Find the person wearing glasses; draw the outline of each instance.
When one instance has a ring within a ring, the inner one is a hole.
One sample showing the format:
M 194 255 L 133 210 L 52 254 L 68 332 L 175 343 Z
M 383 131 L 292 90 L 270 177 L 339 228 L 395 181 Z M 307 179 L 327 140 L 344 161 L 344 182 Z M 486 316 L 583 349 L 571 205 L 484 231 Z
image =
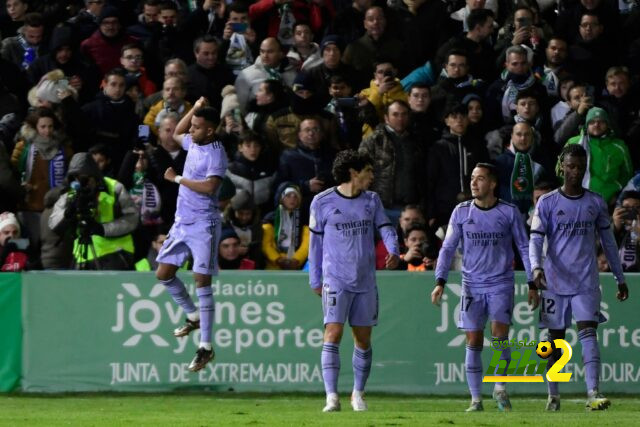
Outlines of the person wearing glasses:
M 143 49 L 137 43 L 131 43 L 122 47 L 121 52 L 120 63 L 127 73 L 127 81 L 136 81 L 145 97 L 149 96 L 156 92 L 156 85 L 149 78 L 146 70 L 143 66 L 144 60 Z

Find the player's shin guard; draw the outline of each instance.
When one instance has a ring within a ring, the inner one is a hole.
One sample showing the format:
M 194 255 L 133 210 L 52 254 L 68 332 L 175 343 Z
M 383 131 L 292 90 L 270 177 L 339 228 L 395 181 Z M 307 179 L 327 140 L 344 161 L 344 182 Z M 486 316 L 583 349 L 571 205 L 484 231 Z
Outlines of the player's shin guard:
M 182 281 L 176 276 L 171 279 L 167 280 L 161 280 L 160 282 L 166 287 L 167 291 L 172 297 L 175 302 L 181 307 L 182 307 L 186 314 L 195 313 L 197 309 L 193 301 L 187 291 Z
M 587 391 L 590 392 L 598 388 L 600 367 L 600 353 L 597 340 L 596 329 L 592 327 L 588 327 L 578 332 L 578 336 L 581 343 L 583 363 L 585 370 L 585 380 L 587 387 Z
M 204 287 L 198 287 L 196 290 L 199 300 L 200 322 L 200 347 L 203 347 L 210 351 L 211 347 L 211 339 L 213 319 L 214 309 L 214 303 L 211 286 Z
M 465 363 L 467 383 L 472 397 L 472 400 L 477 401 L 481 400 L 482 372 L 482 365 L 481 354 L 483 349 L 482 345 L 478 346 L 474 346 L 466 345 Z
M 354 346 L 354 350 L 352 358 L 354 377 L 354 390 L 363 392 L 370 372 L 372 361 L 372 349 L 362 350 Z
M 506 362 L 505 366 L 508 367 L 511 360 L 511 348 L 506 345 L 501 354 L 500 360 L 505 360 Z M 505 382 L 495 382 L 495 390 L 505 390 Z M 501 337 L 492 337 L 492 342 L 502 342 L 508 340 L 508 336 Z M 500 348 L 503 346 L 495 345 L 491 348 Z M 503 375 L 501 374 L 495 374 L 498 375 Z
M 337 393 L 337 388 L 338 376 L 340 368 L 339 345 L 333 343 L 325 342 L 322 347 L 321 360 L 322 371 L 326 394 Z

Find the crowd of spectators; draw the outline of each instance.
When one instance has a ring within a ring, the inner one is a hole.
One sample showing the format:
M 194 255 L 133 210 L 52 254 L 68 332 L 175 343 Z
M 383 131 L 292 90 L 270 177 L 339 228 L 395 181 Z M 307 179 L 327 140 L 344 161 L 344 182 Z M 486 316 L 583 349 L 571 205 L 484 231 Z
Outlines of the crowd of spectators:
M 628 271 L 638 270 L 640 227 L 640 143 L 640 10 L 635 1 L 597 0 L 352 0 L 138 0 L 5 0 L 0 15 L 0 259 L 1 270 L 89 268 L 150 270 L 173 222 L 178 186 L 163 178 L 167 167 L 181 175 L 187 154 L 172 136 L 179 119 L 203 96 L 221 113 L 217 135 L 228 153 L 229 165 L 219 198 L 225 221 L 218 253 L 221 269 L 304 269 L 307 261 L 309 204 L 315 195 L 335 185 L 331 167 L 337 151 L 350 148 L 368 153 L 374 161 L 375 179 L 371 189 L 379 194 L 389 218 L 396 223 L 403 254 L 402 270 L 433 270 L 451 212 L 457 203 L 470 198 L 470 173 L 477 162 L 494 162 L 499 173 L 499 198 L 515 204 L 528 220 L 539 196 L 561 185 L 557 155 L 565 144 L 582 144 L 589 154 L 584 186 L 601 195 L 610 206 L 623 264 Z M 385 259 L 384 247 L 377 245 L 377 260 Z

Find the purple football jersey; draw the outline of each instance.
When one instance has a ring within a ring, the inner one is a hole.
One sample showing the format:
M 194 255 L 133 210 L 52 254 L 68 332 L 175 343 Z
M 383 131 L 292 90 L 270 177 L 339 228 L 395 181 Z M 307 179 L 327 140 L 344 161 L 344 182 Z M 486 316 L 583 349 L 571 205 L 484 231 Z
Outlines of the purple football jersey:
M 599 234 L 603 249 L 612 271 L 618 283 L 625 282 L 615 240 L 611 228 L 611 222 L 605 202 L 597 193 L 587 190 L 580 196 L 568 196 L 558 189 L 544 195 L 538 200 L 532 221 L 531 230 L 530 253 L 532 269 L 541 268 L 542 248 L 544 237 L 547 237 L 548 245 L 544 268 L 548 290 L 560 295 L 571 295 L 590 292 L 599 287 L 599 282 L 596 252 L 596 238 Z
M 375 230 L 378 229 L 389 253 L 398 255 L 399 251 L 396 233 L 385 213 L 379 197 L 375 192 L 365 191 L 354 197 L 345 197 L 334 187 L 316 195 L 311 203 L 309 228 L 311 232 L 309 255 L 310 286 L 317 289 L 324 283 L 335 289 L 342 289 L 354 292 L 366 292 L 376 285 L 375 278 Z
M 524 264 L 528 280 L 532 281 L 529 263 L 528 242 L 522 218 L 516 206 L 498 199 L 494 206 L 486 209 L 478 207 L 473 201 L 466 201 L 457 205 L 450 218 L 446 236 L 439 254 L 435 277 L 446 281 L 454 253 L 460 242 L 462 249 L 462 283 L 475 293 L 496 292 L 496 288 L 513 288 L 514 282 L 513 260 L 514 262 L 513 241 L 517 247 Z
M 192 180 L 203 180 L 213 176 L 223 179 L 227 168 L 227 158 L 225 150 L 220 141 L 214 141 L 205 145 L 200 145 L 193 143 L 191 135 L 186 134 L 183 139 L 183 147 L 187 152 L 183 173 L 183 177 Z M 190 224 L 200 221 L 209 221 L 220 218 L 218 206 L 218 194 L 208 195 L 191 190 L 183 185 L 179 185 L 175 223 Z

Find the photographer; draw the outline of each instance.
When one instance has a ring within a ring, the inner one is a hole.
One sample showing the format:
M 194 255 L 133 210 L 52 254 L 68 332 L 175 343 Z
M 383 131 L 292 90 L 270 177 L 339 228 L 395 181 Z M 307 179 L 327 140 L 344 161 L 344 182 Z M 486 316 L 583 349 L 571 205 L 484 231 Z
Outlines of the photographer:
M 435 270 L 438 254 L 438 247 L 432 243 L 428 237 L 427 231 L 425 225 L 420 223 L 414 223 L 409 226 L 405 233 L 404 243 L 407 250 L 405 253 L 400 255 L 401 260 L 398 270 L 417 271 Z
M 20 225 L 15 215 L 10 212 L 3 212 L 0 216 L 0 264 L 2 272 L 18 272 L 24 270 L 27 263 L 27 256 L 26 251 L 28 244 L 28 239 L 19 239 L 20 233 Z
M 369 88 L 364 89 L 360 92 L 359 97 L 367 100 L 375 109 L 380 122 L 384 122 L 385 111 L 386 107 L 395 101 L 401 100 L 407 102 L 407 96 L 400 81 L 397 77 L 397 68 L 388 60 L 383 58 L 376 61 L 374 75 Z M 366 125 L 363 131 L 363 136 L 368 136 L 374 130 Z
M 129 270 L 133 268 L 133 258 L 134 246 L 131 234 L 135 229 L 139 220 L 137 210 L 130 196 L 123 185 L 116 180 L 102 176 L 95 162 L 89 153 L 77 153 L 72 158 L 67 176 L 68 187 L 55 204 L 49 222 L 49 227 L 59 233 L 70 228 L 76 236 L 74 243 L 74 263 L 76 269 L 107 270 Z
M 636 191 L 624 191 L 620 197 L 621 204 L 614 209 L 613 216 L 614 234 L 619 250 L 620 257 L 624 271 L 638 272 L 639 268 L 638 240 L 640 239 L 640 192 Z

